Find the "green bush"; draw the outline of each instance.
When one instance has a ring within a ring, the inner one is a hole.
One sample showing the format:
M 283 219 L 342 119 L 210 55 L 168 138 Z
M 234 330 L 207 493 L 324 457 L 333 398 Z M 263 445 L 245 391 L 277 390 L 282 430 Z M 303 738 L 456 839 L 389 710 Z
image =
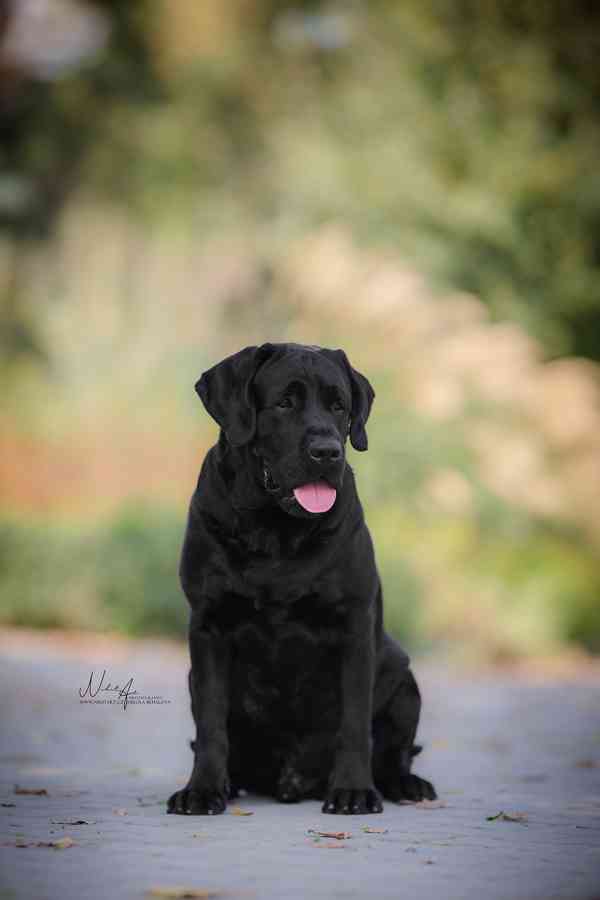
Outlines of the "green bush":
M 93 565 L 87 543 L 77 531 L 51 524 L 33 524 L 25 521 L 4 519 L 0 524 L 0 618 L 4 623 L 37 627 L 103 627 L 91 586 L 93 582 Z
M 96 547 L 97 575 L 96 588 L 99 605 L 103 612 L 118 629 L 131 633 L 181 635 L 185 633 L 188 605 L 180 587 L 177 573 L 184 522 L 181 516 L 162 510 L 128 509 L 100 534 Z
M 569 641 L 600 651 L 600 579 L 593 554 L 567 534 L 504 509 L 502 513 L 466 520 L 448 516 L 429 516 L 394 501 L 370 503 L 366 510 L 383 583 L 386 625 L 410 650 L 422 649 L 436 642 L 452 642 L 481 654 L 523 654 L 555 650 Z M 184 523 L 183 514 L 169 510 L 138 506 L 126 508 L 111 521 L 88 529 L 4 519 L 0 524 L 0 622 L 13 625 L 114 630 L 128 634 L 184 637 L 189 611 L 176 574 Z
M 183 516 L 169 511 L 139 507 L 129 507 L 108 523 L 81 529 L 54 523 L 36 523 L 5 519 L 0 525 L 0 621 L 6 624 L 41 627 L 91 628 L 137 634 L 185 635 L 187 619 L 187 602 L 179 586 L 177 571 L 179 550 L 184 524 Z

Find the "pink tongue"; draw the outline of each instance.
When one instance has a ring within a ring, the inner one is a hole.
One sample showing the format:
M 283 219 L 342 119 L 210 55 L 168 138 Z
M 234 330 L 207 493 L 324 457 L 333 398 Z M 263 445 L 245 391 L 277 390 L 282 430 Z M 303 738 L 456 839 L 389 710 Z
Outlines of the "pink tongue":
M 321 480 L 317 482 L 305 484 L 294 489 L 293 493 L 298 503 L 306 510 L 313 513 L 320 513 L 327 512 L 333 505 L 336 499 L 336 490 Z

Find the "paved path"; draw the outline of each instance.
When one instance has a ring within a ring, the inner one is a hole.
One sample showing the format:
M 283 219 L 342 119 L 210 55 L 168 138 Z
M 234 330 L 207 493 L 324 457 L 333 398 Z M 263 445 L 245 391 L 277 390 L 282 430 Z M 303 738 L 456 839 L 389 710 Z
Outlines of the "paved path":
M 248 795 L 238 804 L 252 816 L 226 815 L 214 818 L 166 816 L 164 801 L 175 786 L 185 781 L 191 760 L 185 650 L 173 645 L 76 638 L 68 641 L 0 631 L 0 897 L 46 900 L 143 898 L 152 887 L 184 886 L 211 891 L 211 895 L 268 898 L 442 898 L 446 900 L 593 900 L 600 897 L 600 677 L 591 670 L 575 680 L 492 673 L 461 676 L 429 661 L 415 667 L 423 687 L 425 713 L 419 738 L 427 745 L 417 769 L 436 783 L 443 806 L 387 805 L 382 816 L 324 817 L 315 801 L 287 807 Z M 76 692 L 105 667 L 112 684 L 133 677 L 135 690 L 167 699 L 170 703 L 137 705 L 81 704 Z M 311 839 L 307 830 L 350 830 L 352 837 L 342 842 Z M 59 850 L 35 844 L 60 840 L 70 836 L 75 845 Z M 485 820 L 500 812 L 527 816 L 523 821 Z M 47 795 L 16 794 L 15 787 L 47 790 Z M 364 826 L 387 829 L 385 833 L 365 833 Z M 56 824 L 81 820 L 88 824 Z

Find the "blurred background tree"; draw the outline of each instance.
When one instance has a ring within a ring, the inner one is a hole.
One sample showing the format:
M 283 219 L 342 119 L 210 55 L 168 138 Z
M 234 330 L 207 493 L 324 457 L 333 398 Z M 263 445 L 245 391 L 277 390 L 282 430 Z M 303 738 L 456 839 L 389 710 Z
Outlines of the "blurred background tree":
M 8 362 L 15 354 L 30 353 L 47 357 L 33 323 L 24 315 L 21 279 L 24 249 L 32 242 L 49 239 L 69 195 L 90 177 L 85 167 L 94 145 L 105 143 L 109 137 L 104 124 L 116 104 L 134 110 L 156 101 L 161 85 L 154 72 L 148 39 L 147 3 L 128 4 L 112 0 L 86 5 L 64 0 L 45 2 L 4 0 L 0 9 L 0 226 L 10 235 L 12 246 L 6 250 L 6 272 L 1 301 L 2 349 Z M 113 140 L 110 147 L 111 165 L 117 175 L 132 164 L 121 145 Z
M 572 640 L 600 647 L 598 551 L 598 368 L 600 352 L 600 9 L 590 1 L 437 0 L 328 3 L 267 0 L 97 0 L 5 0 L 0 7 L 0 319 L 4 381 L 1 486 L 9 513 L 3 530 L 5 577 L 0 583 L 4 620 L 143 629 L 146 597 L 149 627 L 180 628 L 173 591 L 181 515 L 199 460 L 189 428 L 196 415 L 202 450 L 214 435 L 185 391 L 203 367 L 247 340 L 293 339 L 346 345 L 377 385 L 379 418 L 369 459 L 356 459 L 381 547 L 381 561 L 396 625 L 422 639 L 455 639 L 452 621 L 457 616 L 473 644 L 495 653 L 531 652 Z M 46 556 L 44 602 L 34 584 L 18 593 L 42 533 L 58 543 Z M 59 562 L 63 553 L 80 561 L 73 572 Z M 149 562 L 163 559 L 160 579 Z M 115 576 L 110 579 L 106 561 L 115 558 Z M 144 507 L 121 507 L 143 497 Z

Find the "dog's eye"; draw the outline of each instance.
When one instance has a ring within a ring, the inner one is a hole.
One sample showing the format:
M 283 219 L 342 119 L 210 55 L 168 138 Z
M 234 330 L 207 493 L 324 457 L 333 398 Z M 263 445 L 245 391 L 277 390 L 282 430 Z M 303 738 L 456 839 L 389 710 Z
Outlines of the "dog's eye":
M 288 409 L 293 407 L 293 401 L 291 397 L 285 395 L 277 404 L 277 406 L 282 409 Z
M 335 412 L 341 412 L 345 411 L 345 408 L 343 403 L 339 400 L 335 400 L 332 404 L 331 408 Z

